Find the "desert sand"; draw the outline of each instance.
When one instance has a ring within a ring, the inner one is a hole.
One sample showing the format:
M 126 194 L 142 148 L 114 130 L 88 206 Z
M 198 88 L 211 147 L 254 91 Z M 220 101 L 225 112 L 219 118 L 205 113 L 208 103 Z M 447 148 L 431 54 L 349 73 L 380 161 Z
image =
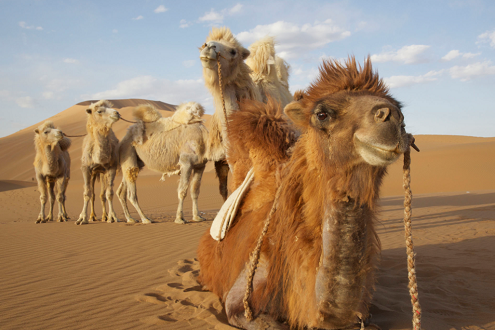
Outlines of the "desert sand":
M 155 223 L 151 225 L 95 222 L 84 226 L 74 226 L 83 204 L 80 164 L 82 138 L 74 138 L 70 153 L 72 159 L 71 178 L 67 192 L 67 210 L 72 220 L 66 223 L 35 224 L 40 204 L 32 163 L 34 159 L 33 130 L 36 124 L 0 140 L 0 280 L 0 329 L 230 329 L 220 302 L 212 293 L 202 291 L 195 279 L 200 269 L 195 258 L 199 238 L 209 227 L 222 202 L 212 165 L 208 164 L 202 183 L 198 206 L 208 221 L 183 225 L 173 224 L 177 202 L 177 175 L 159 183 L 161 175 L 145 169 L 138 179 L 138 196 L 144 211 Z M 422 152 L 412 152 L 413 227 L 423 328 L 432 330 L 453 329 L 495 329 L 495 138 L 455 136 L 416 135 L 416 143 Z M 372 322 L 384 329 L 411 329 L 411 307 L 407 284 L 406 258 L 403 219 L 402 160 L 391 166 L 382 188 L 381 209 L 377 228 L 382 244 L 382 258 L 371 312 Z M 50 119 L 68 135 L 84 134 L 86 101 L 61 112 Z M 113 100 L 123 118 L 131 119 L 131 108 L 145 100 Z M 165 116 L 171 116 L 174 106 L 161 102 L 153 102 Z M 114 127 L 117 137 L 122 138 L 130 124 L 120 121 Z M 119 219 L 125 219 L 118 199 L 113 197 Z M 185 202 L 186 219 L 190 217 L 191 202 L 189 196 Z M 97 215 L 101 215 L 101 207 L 97 201 Z M 116 179 L 116 185 L 120 184 L 120 173 Z

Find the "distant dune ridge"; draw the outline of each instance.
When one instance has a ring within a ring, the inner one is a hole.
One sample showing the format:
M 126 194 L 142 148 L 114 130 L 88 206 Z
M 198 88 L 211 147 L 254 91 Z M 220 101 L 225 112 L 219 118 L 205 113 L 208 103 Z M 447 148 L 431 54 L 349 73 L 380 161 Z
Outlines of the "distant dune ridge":
M 229 329 L 221 303 L 212 293 L 202 291 L 195 280 L 199 270 L 195 258 L 199 238 L 209 227 L 222 202 L 214 172 L 209 163 L 202 180 L 199 208 L 208 221 L 183 225 L 174 224 L 177 201 L 177 175 L 160 182 L 161 175 L 145 168 L 138 181 L 139 202 L 145 213 L 157 223 L 148 225 L 109 224 L 97 222 L 83 226 L 73 226 L 83 205 L 83 184 L 80 167 L 82 138 L 72 138 L 71 155 L 71 178 L 67 191 L 67 212 L 71 218 L 68 223 L 35 224 L 39 209 L 39 195 L 34 177 L 34 130 L 37 124 L 0 139 L 0 275 L 2 286 L 0 297 L 0 329 Z M 416 135 L 416 144 L 422 152 L 411 151 L 411 187 L 414 195 L 412 224 L 417 257 L 419 296 L 423 311 L 423 328 L 436 330 L 465 329 L 474 330 L 495 329 L 495 266 L 492 261 L 495 253 L 495 137 L 485 138 L 462 136 Z M 407 272 L 403 220 L 402 157 L 390 169 L 383 183 L 377 229 L 383 248 L 376 292 L 371 308 L 373 322 L 385 329 L 411 329 L 411 306 L 407 286 Z M 85 134 L 86 107 L 95 100 L 81 102 L 49 118 L 55 125 L 68 135 Z M 140 104 L 151 103 L 165 117 L 172 116 L 175 106 L 164 102 L 139 99 L 110 100 L 124 118 L 132 120 L 132 108 Z M 113 127 L 116 136 L 121 140 L 130 124 L 119 120 Z M 118 198 L 113 197 L 117 215 L 122 222 L 124 218 Z M 191 201 L 188 195 L 184 207 L 185 211 L 191 210 Z M 96 214 L 101 218 L 101 206 L 96 201 Z M 117 187 L 121 181 L 120 172 L 114 180 Z M 204 119 L 208 128 L 210 116 L 205 114 Z M 99 184 L 95 193 L 99 200 Z M 185 212 L 186 220 L 192 215 Z

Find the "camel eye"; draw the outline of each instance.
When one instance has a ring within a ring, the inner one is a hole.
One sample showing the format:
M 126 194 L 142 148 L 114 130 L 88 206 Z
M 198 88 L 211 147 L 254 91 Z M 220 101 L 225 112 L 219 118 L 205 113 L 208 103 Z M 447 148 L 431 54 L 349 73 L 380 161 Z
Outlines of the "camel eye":
M 328 116 L 329 115 L 325 112 L 319 112 L 318 114 L 317 112 L 317 117 L 320 121 L 324 121 Z
M 236 50 L 234 49 L 233 48 L 230 52 L 232 56 L 235 56 L 236 54 Z

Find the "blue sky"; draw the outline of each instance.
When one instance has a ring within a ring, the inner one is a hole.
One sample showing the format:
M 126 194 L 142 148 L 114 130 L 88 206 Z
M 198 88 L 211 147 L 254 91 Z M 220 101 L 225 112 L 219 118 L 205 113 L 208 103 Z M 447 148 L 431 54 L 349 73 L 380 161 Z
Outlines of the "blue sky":
M 0 138 L 45 119 L 79 102 L 90 99 L 145 98 L 175 104 L 187 101 L 201 102 L 209 114 L 213 112 L 212 98 L 204 86 L 198 48 L 205 40 L 212 26 L 228 26 L 246 48 L 255 40 L 266 35 L 275 36 L 277 53 L 291 64 L 290 91 L 306 87 L 314 79 L 322 59 L 330 57 L 341 59 L 353 54 L 361 62 L 370 54 L 375 68 L 390 86 L 393 95 L 403 103 L 408 131 L 414 134 L 444 134 L 492 137 L 495 133 L 495 1 L 488 0 L 382 1 L 258 1 L 110 1 L 103 0 L 89 1 L 46 1 L 0 0 Z

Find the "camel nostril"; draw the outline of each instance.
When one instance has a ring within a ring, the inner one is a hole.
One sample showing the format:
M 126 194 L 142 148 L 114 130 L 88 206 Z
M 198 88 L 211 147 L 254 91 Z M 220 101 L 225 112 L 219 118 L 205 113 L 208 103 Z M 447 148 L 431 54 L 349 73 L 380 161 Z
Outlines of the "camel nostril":
M 390 114 L 390 109 L 386 108 L 381 108 L 383 109 L 378 109 L 375 113 L 375 114 L 374 118 L 377 123 L 386 121 Z

